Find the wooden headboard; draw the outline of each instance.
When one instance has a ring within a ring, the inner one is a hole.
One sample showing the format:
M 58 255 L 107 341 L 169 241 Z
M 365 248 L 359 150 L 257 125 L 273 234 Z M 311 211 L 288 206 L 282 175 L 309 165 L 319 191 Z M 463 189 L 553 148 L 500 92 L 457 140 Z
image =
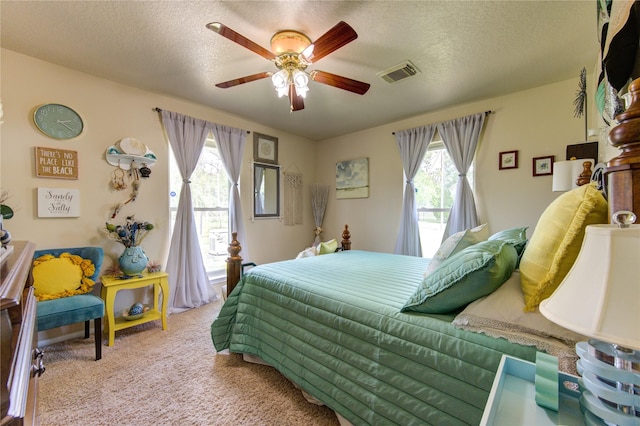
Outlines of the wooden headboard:
M 240 255 L 241 247 L 237 239 L 237 232 L 232 232 L 232 240 L 229 244 L 228 250 L 229 256 L 226 261 L 227 265 L 227 295 L 231 293 L 236 285 L 240 280 L 243 262 L 242 257 Z M 351 235 L 346 223 L 342 234 L 341 249 L 346 251 L 351 249 L 351 240 L 350 242 Z
M 636 216 L 640 218 L 640 79 L 636 79 L 630 84 L 629 89 L 631 100 L 629 107 L 615 118 L 620 123 L 611 130 L 609 134 L 610 143 L 621 150 L 621 154 L 609 160 L 605 173 L 608 183 L 607 188 L 609 208 L 609 219 L 613 213 L 622 210 L 628 210 L 634 212 Z

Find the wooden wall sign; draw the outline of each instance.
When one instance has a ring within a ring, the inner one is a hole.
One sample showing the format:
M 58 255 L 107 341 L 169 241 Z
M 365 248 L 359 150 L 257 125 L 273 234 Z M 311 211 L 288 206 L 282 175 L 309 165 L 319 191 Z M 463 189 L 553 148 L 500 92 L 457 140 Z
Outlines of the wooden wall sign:
M 38 213 L 38 217 L 80 217 L 80 193 L 78 189 L 50 188 L 43 188 L 39 187 L 37 190 Z
M 77 151 L 65 150 L 53 148 L 35 147 L 36 175 L 38 177 L 69 179 L 78 179 L 78 158 Z

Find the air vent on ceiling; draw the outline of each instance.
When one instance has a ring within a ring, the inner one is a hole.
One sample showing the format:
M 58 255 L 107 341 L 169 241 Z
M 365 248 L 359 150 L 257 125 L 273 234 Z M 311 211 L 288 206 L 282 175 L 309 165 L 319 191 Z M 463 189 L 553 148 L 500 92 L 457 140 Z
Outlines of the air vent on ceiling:
M 386 70 L 377 73 L 377 75 L 389 83 L 395 83 L 405 79 L 413 76 L 421 72 L 411 61 L 407 60 L 407 61 L 392 67 Z

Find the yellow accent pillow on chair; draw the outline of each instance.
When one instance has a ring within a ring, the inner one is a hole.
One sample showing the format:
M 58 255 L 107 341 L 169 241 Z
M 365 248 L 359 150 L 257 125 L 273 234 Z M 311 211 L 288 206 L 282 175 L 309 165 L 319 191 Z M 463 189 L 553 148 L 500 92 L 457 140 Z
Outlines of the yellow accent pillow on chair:
M 33 266 L 34 294 L 39 301 L 71 296 L 90 292 L 95 282 L 90 278 L 95 272 L 95 266 L 91 260 L 67 253 L 63 253 L 58 257 L 48 254 L 41 256 L 34 260 Z
M 541 301 L 549 297 L 562 281 L 573 265 L 581 248 L 587 225 L 608 223 L 608 204 L 593 182 L 574 189 L 561 195 L 549 205 L 540 217 L 533 234 L 525 250 L 520 263 L 521 285 L 525 301 L 525 310 L 534 311 Z

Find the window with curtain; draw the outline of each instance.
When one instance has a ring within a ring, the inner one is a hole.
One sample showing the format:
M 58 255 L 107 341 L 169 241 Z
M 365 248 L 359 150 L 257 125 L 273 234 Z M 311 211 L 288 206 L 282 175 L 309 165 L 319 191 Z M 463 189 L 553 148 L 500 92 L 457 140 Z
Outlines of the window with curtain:
M 421 243 L 423 257 L 431 258 L 440 246 L 450 211 L 454 200 L 458 178 L 458 173 L 442 141 L 433 140 L 430 145 L 423 159 L 419 170 L 414 179 L 414 183 L 416 190 L 416 202 Z M 474 167 L 472 164 L 467 177 L 472 188 L 474 180 Z
M 213 279 L 224 276 L 226 272 L 226 260 L 228 256 L 227 248 L 230 240 L 229 223 L 229 181 L 222 163 L 216 142 L 213 138 L 209 137 L 206 141 L 196 167 L 191 177 L 192 200 L 196 217 L 196 223 L 202 255 L 209 277 Z M 173 231 L 182 181 L 172 150 L 170 148 L 170 193 L 171 227 Z

